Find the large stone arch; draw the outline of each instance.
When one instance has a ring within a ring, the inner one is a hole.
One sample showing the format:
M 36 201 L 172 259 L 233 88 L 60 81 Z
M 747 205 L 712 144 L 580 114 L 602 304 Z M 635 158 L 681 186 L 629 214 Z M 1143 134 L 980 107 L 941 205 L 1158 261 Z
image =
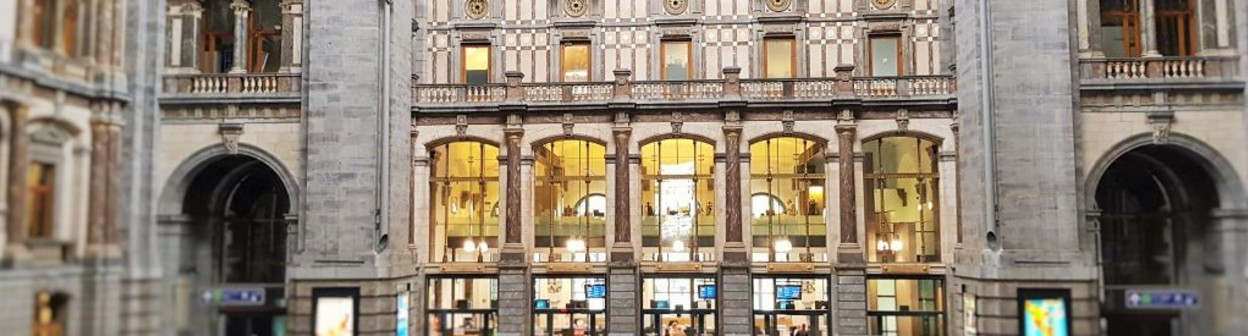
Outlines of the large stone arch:
M 158 198 L 158 215 L 182 215 L 183 204 L 187 189 L 195 178 L 201 171 L 212 163 L 231 155 L 244 155 L 255 159 L 264 164 L 278 175 L 286 189 L 295 209 L 299 209 L 300 191 L 300 183 L 278 158 L 264 149 L 245 143 L 239 143 L 236 154 L 231 154 L 230 150 L 221 144 L 206 147 L 192 154 L 174 169 L 165 183 Z
M 1181 133 L 1171 133 L 1166 144 L 1180 150 L 1184 151 L 1199 163 L 1214 180 L 1215 185 L 1219 187 L 1217 191 L 1220 203 L 1218 207 L 1222 210 L 1235 210 L 1246 209 L 1244 185 L 1236 172 L 1235 166 L 1215 149 L 1197 138 Z M 1095 196 L 1096 190 L 1109 166 L 1125 154 L 1136 149 L 1155 144 L 1151 134 L 1139 134 L 1123 140 L 1106 151 L 1086 172 L 1082 190 L 1089 209 L 1095 209 Z

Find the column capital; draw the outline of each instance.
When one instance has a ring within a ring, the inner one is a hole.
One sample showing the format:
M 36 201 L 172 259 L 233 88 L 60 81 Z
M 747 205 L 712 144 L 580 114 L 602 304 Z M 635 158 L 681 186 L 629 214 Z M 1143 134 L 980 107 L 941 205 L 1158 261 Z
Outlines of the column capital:
M 232 10 L 236 13 L 250 11 L 252 6 L 244 0 L 234 0 L 230 5 L 231 10 Z

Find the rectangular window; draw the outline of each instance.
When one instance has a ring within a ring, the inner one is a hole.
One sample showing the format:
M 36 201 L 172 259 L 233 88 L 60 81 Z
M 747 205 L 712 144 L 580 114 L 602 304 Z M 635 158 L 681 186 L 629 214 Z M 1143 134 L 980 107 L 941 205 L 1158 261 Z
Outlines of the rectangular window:
M 476 85 L 489 83 L 491 70 L 491 56 L 490 45 L 463 45 L 463 79 L 466 84 L 472 84 Z
M 663 41 L 661 45 L 661 58 L 662 62 L 661 73 L 662 80 L 687 80 L 691 79 L 692 75 L 691 63 L 692 55 L 691 41 Z
M 870 62 L 871 76 L 882 77 L 902 75 L 901 64 L 900 38 L 897 36 L 889 36 L 887 37 L 874 37 L 870 39 L 870 49 L 871 53 Z
M 79 15 L 79 0 L 67 0 L 65 4 L 62 25 L 60 50 L 65 56 L 74 57 L 78 55 L 78 37 Z
M 1155 4 L 1156 18 L 1157 50 L 1164 56 L 1190 56 L 1195 54 L 1196 31 L 1193 23 L 1195 11 L 1194 7 L 1195 1 L 1183 0 L 1158 0 Z
M 51 49 L 54 45 L 54 30 L 56 19 L 56 14 L 57 2 L 54 0 L 34 0 L 32 6 L 30 16 L 34 21 L 29 27 L 34 28 L 29 34 L 32 43 L 42 48 Z
M 763 57 L 765 78 L 792 78 L 795 74 L 795 53 L 796 44 L 794 38 L 769 38 L 764 40 L 764 53 Z
M 562 47 L 562 82 L 586 82 L 590 81 L 591 61 L 591 45 L 587 42 L 575 42 L 571 43 L 564 43 Z
M 31 163 L 28 169 L 28 206 L 27 213 L 28 233 L 30 238 L 52 238 L 53 233 L 55 173 L 55 166 L 45 163 Z
M 1140 34 L 1140 20 L 1138 0 L 1100 0 L 1101 27 L 1101 47 L 1106 57 L 1137 57 L 1141 55 Z
M 868 296 L 868 306 L 869 334 L 874 335 L 909 336 L 936 336 L 943 335 L 943 306 L 943 279 L 916 279 L 880 278 L 868 280 L 867 288 Z

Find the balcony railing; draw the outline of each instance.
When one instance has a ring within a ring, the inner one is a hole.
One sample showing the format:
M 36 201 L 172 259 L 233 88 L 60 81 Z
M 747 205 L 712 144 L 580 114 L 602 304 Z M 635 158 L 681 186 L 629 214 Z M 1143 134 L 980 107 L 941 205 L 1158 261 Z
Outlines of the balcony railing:
M 264 96 L 285 93 L 298 94 L 301 90 L 301 78 L 299 73 L 246 73 L 242 74 L 220 73 L 188 74 L 166 75 L 164 79 L 163 91 L 165 95 L 193 97 Z
M 1222 80 L 1233 79 L 1238 76 L 1238 60 L 1234 57 L 1198 56 L 1194 57 L 1162 57 L 1080 59 L 1080 77 L 1085 80 L 1118 82 L 1125 81 L 1141 81 L 1157 79 L 1180 80 Z
M 602 103 L 614 101 L 695 101 L 733 100 L 756 101 L 785 100 L 920 98 L 931 98 L 955 95 L 957 81 L 950 76 L 850 77 L 852 67 L 838 67 L 837 77 L 829 78 L 767 79 L 740 79 L 738 68 L 725 68 L 723 79 L 710 80 L 662 81 L 631 81 L 631 71 L 618 69 L 614 82 L 570 83 L 521 83 L 523 73 L 507 72 L 507 83 L 478 85 L 458 84 L 421 84 L 413 86 L 413 104 L 418 105 L 447 105 L 469 103 L 493 103 L 516 102 L 539 103 Z

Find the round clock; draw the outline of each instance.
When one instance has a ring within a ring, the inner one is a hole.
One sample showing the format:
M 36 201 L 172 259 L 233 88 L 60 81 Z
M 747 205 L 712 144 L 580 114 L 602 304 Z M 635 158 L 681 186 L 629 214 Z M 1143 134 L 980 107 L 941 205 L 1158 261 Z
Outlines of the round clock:
M 484 17 L 489 13 L 488 4 L 487 0 L 468 0 L 466 3 L 465 10 L 466 14 L 471 18 L 475 19 L 479 19 Z
M 565 0 L 565 11 L 568 16 L 573 17 L 579 17 L 583 15 L 587 12 L 589 6 L 588 5 L 587 0 Z
M 688 0 L 665 0 L 664 5 L 666 10 L 669 14 L 676 15 L 684 13 L 688 6 Z

